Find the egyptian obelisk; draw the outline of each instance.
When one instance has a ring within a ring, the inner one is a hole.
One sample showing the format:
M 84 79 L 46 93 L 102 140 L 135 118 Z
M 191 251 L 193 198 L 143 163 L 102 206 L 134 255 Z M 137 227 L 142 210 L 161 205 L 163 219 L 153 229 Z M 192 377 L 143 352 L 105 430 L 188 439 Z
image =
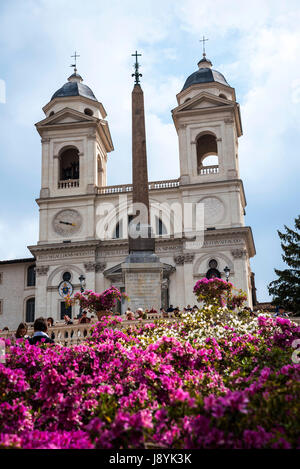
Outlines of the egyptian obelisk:
M 132 95 L 132 198 L 134 215 L 136 215 L 135 207 L 143 207 L 143 210 L 137 210 L 138 216 L 138 222 L 132 221 L 132 225 L 139 236 L 131 236 L 129 229 L 129 254 L 122 266 L 125 284 L 125 291 L 129 298 L 129 302 L 128 306 L 134 311 L 138 308 L 149 309 L 153 307 L 159 311 L 161 303 L 162 265 L 155 253 L 155 240 L 152 233 L 150 221 L 149 186 L 148 179 L 146 141 L 145 116 L 144 107 L 144 97 L 140 82 L 139 64 L 137 58 L 141 55 L 136 53 L 132 55 L 136 58 L 134 78 L 135 76 L 135 82 Z

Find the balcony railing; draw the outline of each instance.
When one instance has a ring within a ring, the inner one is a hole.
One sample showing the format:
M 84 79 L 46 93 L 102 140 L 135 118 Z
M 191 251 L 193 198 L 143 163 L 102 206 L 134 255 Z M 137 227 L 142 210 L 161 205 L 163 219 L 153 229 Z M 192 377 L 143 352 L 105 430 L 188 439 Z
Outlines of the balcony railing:
M 70 188 L 79 187 L 79 179 L 71 179 L 67 180 L 63 180 L 58 182 L 58 189 L 63 189 Z
M 219 166 L 217 165 L 213 165 L 209 166 L 203 166 L 199 168 L 198 169 L 198 174 L 202 175 L 215 174 L 219 173 Z
M 108 194 L 121 193 L 132 192 L 132 184 L 125 184 L 123 185 L 117 185 L 101 187 L 98 187 L 98 191 L 97 189 L 98 194 Z M 179 187 L 180 184 L 178 179 L 173 179 L 175 180 L 166 180 L 149 182 L 149 190 L 154 190 L 174 188 Z
M 65 325 L 64 323 L 58 324 L 48 329 L 47 333 L 56 343 L 65 346 L 70 346 L 79 344 L 88 337 L 89 337 L 91 328 L 96 324 L 96 319 L 94 323 L 84 324 Z M 126 328 L 129 326 L 139 325 L 152 322 L 157 319 L 162 319 L 163 315 L 159 313 L 153 314 L 147 314 L 147 319 L 141 320 L 124 320 L 116 325 L 117 328 Z M 0 339 L 10 339 L 14 344 L 14 335 L 16 331 L 9 331 L 7 332 L 0 332 Z M 168 313 L 168 318 L 163 318 L 171 322 L 177 320 L 173 313 Z M 27 334 L 31 337 L 34 332 L 32 325 L 28 330 Z

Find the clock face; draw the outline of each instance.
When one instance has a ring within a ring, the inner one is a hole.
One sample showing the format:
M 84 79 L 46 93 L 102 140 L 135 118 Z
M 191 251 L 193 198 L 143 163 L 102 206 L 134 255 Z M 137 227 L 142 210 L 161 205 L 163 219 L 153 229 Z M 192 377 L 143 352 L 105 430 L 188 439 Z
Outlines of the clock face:
M 69 209 L 60 211 L 54 218 L 53 221 L 53 227 L 55 232 L 63 236 L 67 235 L 71 235 L 79 231 L 81 227 L 82 222 L 82 218 L 79 212 L 75 210 Z
M 73 287 L 71 283 L 67 281 L 62 281 L 60 284 L 58 289 L 60 296 L 65 298 L 67 295 L 71 296 L 73 292 Z

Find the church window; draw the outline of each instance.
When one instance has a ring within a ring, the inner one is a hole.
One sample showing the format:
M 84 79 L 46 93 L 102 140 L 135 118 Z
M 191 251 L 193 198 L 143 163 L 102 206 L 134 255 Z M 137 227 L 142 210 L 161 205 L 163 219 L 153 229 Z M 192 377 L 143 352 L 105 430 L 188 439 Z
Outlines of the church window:
M 84 111 L 85 114 L 89 116 L 93 116 L 93 114 L 94 114 L 92 110 L 88 108 L 85 108 Z
M 28 267 L 27 272 L 27 286 L 35 286 L 36 282 L 36 270 L 34 265 L 32 265 Z
M 68 148 L 61 153 L 60 158 L 60 181 L 73 180 L 79 180 L 79 153 L 78 149 L 74 148 Z
M 210 279 L 215 278 L 221 278 L 221 274 L 217 267 L 218 267 L 218 263 L 215 259 L 211 259 L 209 262 L 209 269 L 206 274 L 206 278 Z
M 225 99 L 227 99 L 227 96 L 223 94 L 219 94 L 219 97 Z
M 218 153 L 217 142 L 216 136 L 212 134 L 206 133 L 208 134 L 201 135 L 197 140 L 197 158 L 198 174 L 211 174 L 218 173 L 219 169 Z
M 35 298 L 33 297 L 34 298 L 29 298 L 26 302 L 26 313 L 25 320 L 27 323 L 31 323 L 34 322 L 35 318 Z
M 71 273 L 69 272 L 64 272 L 63 277 L 62 275 L 63 280 L 69 282 L 71 278 Z

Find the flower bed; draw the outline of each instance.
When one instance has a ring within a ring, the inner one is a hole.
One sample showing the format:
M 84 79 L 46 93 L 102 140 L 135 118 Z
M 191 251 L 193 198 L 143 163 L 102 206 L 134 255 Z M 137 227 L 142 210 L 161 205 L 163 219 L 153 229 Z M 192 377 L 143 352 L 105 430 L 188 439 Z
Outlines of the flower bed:
M 300 337 L 300 327 L 286 319 L 263 316 L 257 318 L 241 317 L 225 309 L 216 307 L 205 308 L 193 316 L 184 314 L 179 322 L 170 324 L 164 321 L 125 329 L 114 328 L 120 318 L 103 318 L 93 329 L 91 337 L 83 344 L 69 348 L 60 346 L 32 346 L 22 341 L 10 348 L 6 364 L 0 364 L 0 447 L 43 448 L 239 448 L 299 448 L 300 365 L 292 362 L 293 341 Z

